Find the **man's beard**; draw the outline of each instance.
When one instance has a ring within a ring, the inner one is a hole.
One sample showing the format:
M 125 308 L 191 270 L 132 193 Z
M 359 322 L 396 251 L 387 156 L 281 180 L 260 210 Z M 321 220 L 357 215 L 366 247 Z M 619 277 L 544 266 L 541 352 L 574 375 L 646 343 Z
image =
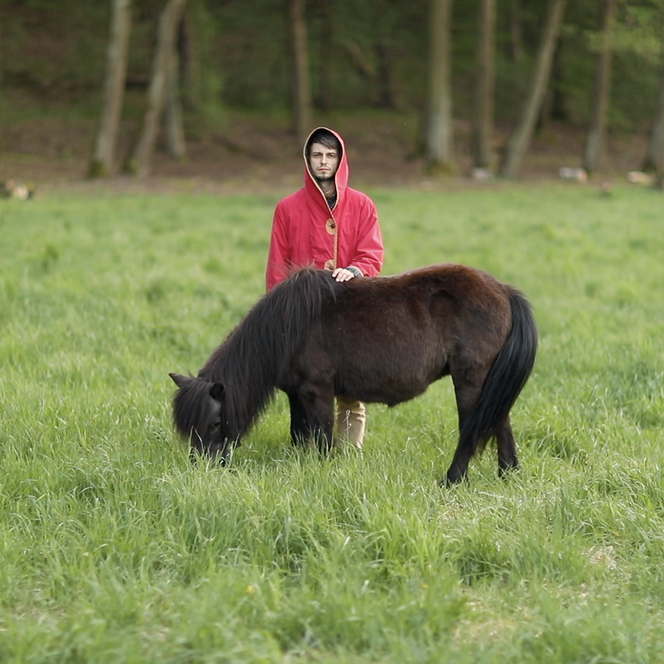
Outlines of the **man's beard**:
M 334 176 L 333 174 L 330 174 L 321 176 L 314 175 L 314 179 L 320 184 L 324 182 L 334 181 Z

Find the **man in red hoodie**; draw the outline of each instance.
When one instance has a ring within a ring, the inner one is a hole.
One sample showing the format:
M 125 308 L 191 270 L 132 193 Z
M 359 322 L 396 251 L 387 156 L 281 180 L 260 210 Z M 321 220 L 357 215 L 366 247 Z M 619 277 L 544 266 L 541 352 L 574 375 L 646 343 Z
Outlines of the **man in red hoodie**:
M 348 186 L 349 168 L 343 138 L 334 131 L 321 126 L 311 133 L 304 145 L 305 179 L 303 188 L 279 202 L 275 210 L 266 273 L 266 284 L 268 290 L 286 277 L 291 269 L 308 265 L 332 271 L 334 278 L 340 282 L 363 276 L 378 276 L 382 267 L 384 250 L 375 204 L 368 196 Z M 337 397 L 336 439 L 349 439 L 358 449 L 362 448 L 366 419 L 365 406 L 361 402 Z

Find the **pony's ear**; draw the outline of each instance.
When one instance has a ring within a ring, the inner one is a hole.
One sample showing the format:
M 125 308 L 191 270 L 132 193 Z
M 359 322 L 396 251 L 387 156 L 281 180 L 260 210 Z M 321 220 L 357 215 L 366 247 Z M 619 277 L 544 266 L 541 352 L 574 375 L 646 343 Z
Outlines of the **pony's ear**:
M 223 397 L 224 393 L 224 388 L 225 390 L 223 383 L 216 382 L 211 385 L 210 392 L 210 396 L 217 401 L 221 401 Z
M 181 388 L 190 380 L 187 377 L 179 374 L 173 373 L 168 373 L 171 378 L 179 388 Z

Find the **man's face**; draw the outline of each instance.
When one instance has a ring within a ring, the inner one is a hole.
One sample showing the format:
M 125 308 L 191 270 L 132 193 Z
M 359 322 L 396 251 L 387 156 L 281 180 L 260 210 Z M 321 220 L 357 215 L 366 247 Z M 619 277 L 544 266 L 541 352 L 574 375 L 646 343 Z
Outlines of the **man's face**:
M 311 172 L 315 179 L 320 182 L 333 179 L 338 168 L 340 159 L 338 151 L 332 148 L 327 147 L 320 143 L 315 142 L 310 146 L 309 159 L 309 164 Z

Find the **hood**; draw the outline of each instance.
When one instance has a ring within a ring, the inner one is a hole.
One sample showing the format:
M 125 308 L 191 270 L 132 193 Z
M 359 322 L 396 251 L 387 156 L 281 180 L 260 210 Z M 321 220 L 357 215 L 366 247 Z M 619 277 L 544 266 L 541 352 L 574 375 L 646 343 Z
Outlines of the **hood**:
M 349 174 L 349 167 L 347 159 L 347 153 L 344 141 L 339 133 L 327 127 L 318 127 L 310 133 L 305 142 L 303 148 L 303 156 L 305 168 L 305 189 L 312 198 L 323 205 L 328 210 L 327 203 L 325 196 L 319 186 L 309 169 L 306 153 L 306 148 L 310 141 L 313 134 L 320 129 L 325 129 L 334 135 L 339 141 L 341 145 L 342 151 L 341 157 L 337 171 L 335 175 L 335 182 L 337 194 L 336 208 L 343 199 L 348 184 Z

